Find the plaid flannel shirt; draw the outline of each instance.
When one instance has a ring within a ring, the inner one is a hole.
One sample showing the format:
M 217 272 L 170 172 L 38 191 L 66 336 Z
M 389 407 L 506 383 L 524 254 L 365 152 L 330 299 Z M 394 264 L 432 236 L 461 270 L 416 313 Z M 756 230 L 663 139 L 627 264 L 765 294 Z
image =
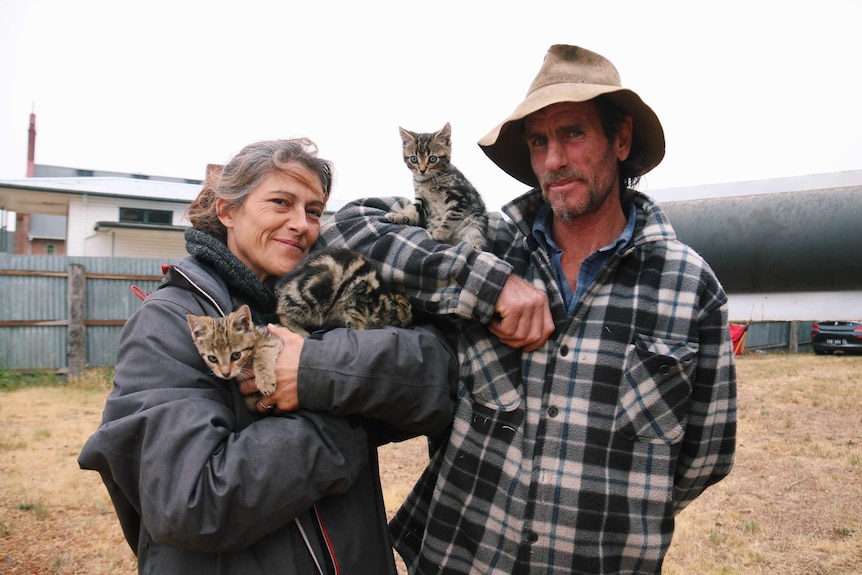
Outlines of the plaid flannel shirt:
M 405 288 L 417 312 L 457 318 L 461 369 L 455 418 L 449 437 L 432 455 L 431 462 L 390 525 L 395 544 L 413 574 L 658 573 L 672 537 L 675 514 L 730 471 L 735 447 L 736 378 L 725 293 L 705 260 L 678 241 L 662 210 L 645 195 L 634 193 L 638 219 L 631 243 L 610 260 L 569 317 L 546 254 L 530 235 L 530 227 L 543 198 L 536 189 L 505 207 L 510 220 L 492 213 L 489 252 L 476 252 L 467 245 L 439 245 L 423 229 L 388 224 L 383 217 L 393 204 L 407 199 L 371 198 L 345 206 L 323 230 L 325 244 L 347 244 L 367 254 L 389 279 Z M 525 354 L 502 345 L 485 327 L 508 274 L 517 273 L 548 294 L 557 331 L 542 348 Z

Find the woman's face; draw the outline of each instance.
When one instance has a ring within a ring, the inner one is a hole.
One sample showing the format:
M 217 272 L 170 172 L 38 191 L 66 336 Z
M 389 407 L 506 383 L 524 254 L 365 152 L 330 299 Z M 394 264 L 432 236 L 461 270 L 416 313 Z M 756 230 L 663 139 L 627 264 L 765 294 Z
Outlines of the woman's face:
M 304 258 L 318 238 L 325 201 L 317 176 L 303 166 L 293 166 L 302 176 L 302 180 L 278 170 L 269 173 L 240 205 L 228 210 L 223 199 L 216 202 L 220 220 L 227 229 L 227 247 L 264 283 L 269 285 L 278 277 L 294 269 L 300 260 Z M 315 182 L 314 187 L 306 182 Z

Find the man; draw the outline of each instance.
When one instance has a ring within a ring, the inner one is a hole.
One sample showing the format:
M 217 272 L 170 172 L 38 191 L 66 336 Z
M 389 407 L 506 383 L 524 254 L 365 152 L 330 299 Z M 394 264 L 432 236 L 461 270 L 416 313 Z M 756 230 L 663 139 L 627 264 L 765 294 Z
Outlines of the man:
M 736 380 L 724 290 L 705 261 L 677 239 L 662 210 L 649 198 L 631 188 L 664 157 L 664 134 L 656 114 L 632 91 L 622 88 L 616 69 L 606 58 L 577 46 L 553 45 L 523 102 L 479 143 L 491 161 L 533 189 L 504 208 L 511 221 L 493 215 L 489 235 L 490 253 L 435 244 L 422 229 L 387 225 L 382 217 L 395 200 L 372 198 L 345 208 L 324 232 L 325 242 L 354 244 L 377 260 L 386 274 L 406 287 L 416 310 L 459 318 L 458 338 L 461 367 L 455 419 L 449 436 L 433 451 L 429 467 L 390 524 L 396 546 L 413 573 L 604 573 L 658 573 L 671 540 L 675 515 L 708 487 L 729 474 L 735 448 Z

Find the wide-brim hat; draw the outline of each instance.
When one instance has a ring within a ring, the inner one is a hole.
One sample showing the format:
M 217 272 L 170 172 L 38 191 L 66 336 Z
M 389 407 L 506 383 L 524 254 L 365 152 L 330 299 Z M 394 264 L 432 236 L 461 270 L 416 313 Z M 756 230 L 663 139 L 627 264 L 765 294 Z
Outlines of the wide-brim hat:
M 509 175 L 532 187 L 537 187 L 539 183 L 531 167 L 529 151 L 523 135 L 523 119 L 528 115 L 552 104 L 563 102 L 584 102 L 602 95 L 609 99 L 633 119 L 633 138 L 631 155 L 640 159 L 633 175 L 638 176 L 645 174 L 660 163 L 665 153 L 664 131 L 658 118 L 651 108 L 645 104 L 635 92 L 621 87 L 620 76 L 613 64 L 601 55 L 580 47 L 558 44 L 550 47 L 538 74 L 532 83 L 523 102 L 519 104 L 513 113 L 479 141 L 479 145 L 488 157 Z

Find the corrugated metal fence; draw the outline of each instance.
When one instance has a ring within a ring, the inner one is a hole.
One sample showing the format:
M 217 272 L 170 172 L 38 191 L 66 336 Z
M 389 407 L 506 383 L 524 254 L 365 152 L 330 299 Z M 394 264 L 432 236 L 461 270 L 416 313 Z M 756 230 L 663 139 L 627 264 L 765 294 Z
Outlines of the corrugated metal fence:
M 773 321 L 769 322 L 750 322 L 748 333 L 745 345 L 745 352 L 812 352 L 810 331 L 813 321 Z
M 130 288 L 135 285 L 145 293 L 156 288 L 162 276 L 161 264 L 176 262 L 170 259 L 69 257 L 65 256 L 31 256 L 0 254 L 0 368 L 17 370 L 75 368 L 79 362 L 90 366 L 112 366 L 115 362 L 117 343 L 122 326 L 141 303 Z
M 148 258 L 111 258 L 9 255 L 0 253 L 0 369 L 24 370 L 31 369 L 76 369 L 79 363 L 89 366 L 112 366 L 115 360 L 118 340 L 122 326 L 141 302 L 130 287 L 137 286 L 145 293 L 156 288 L 162 276 L 161 264 L 176 262 L 171 259 L 160 260 Z M 810 351 L 810 322 L 751 322 L 745 346 L 746 351 Z

